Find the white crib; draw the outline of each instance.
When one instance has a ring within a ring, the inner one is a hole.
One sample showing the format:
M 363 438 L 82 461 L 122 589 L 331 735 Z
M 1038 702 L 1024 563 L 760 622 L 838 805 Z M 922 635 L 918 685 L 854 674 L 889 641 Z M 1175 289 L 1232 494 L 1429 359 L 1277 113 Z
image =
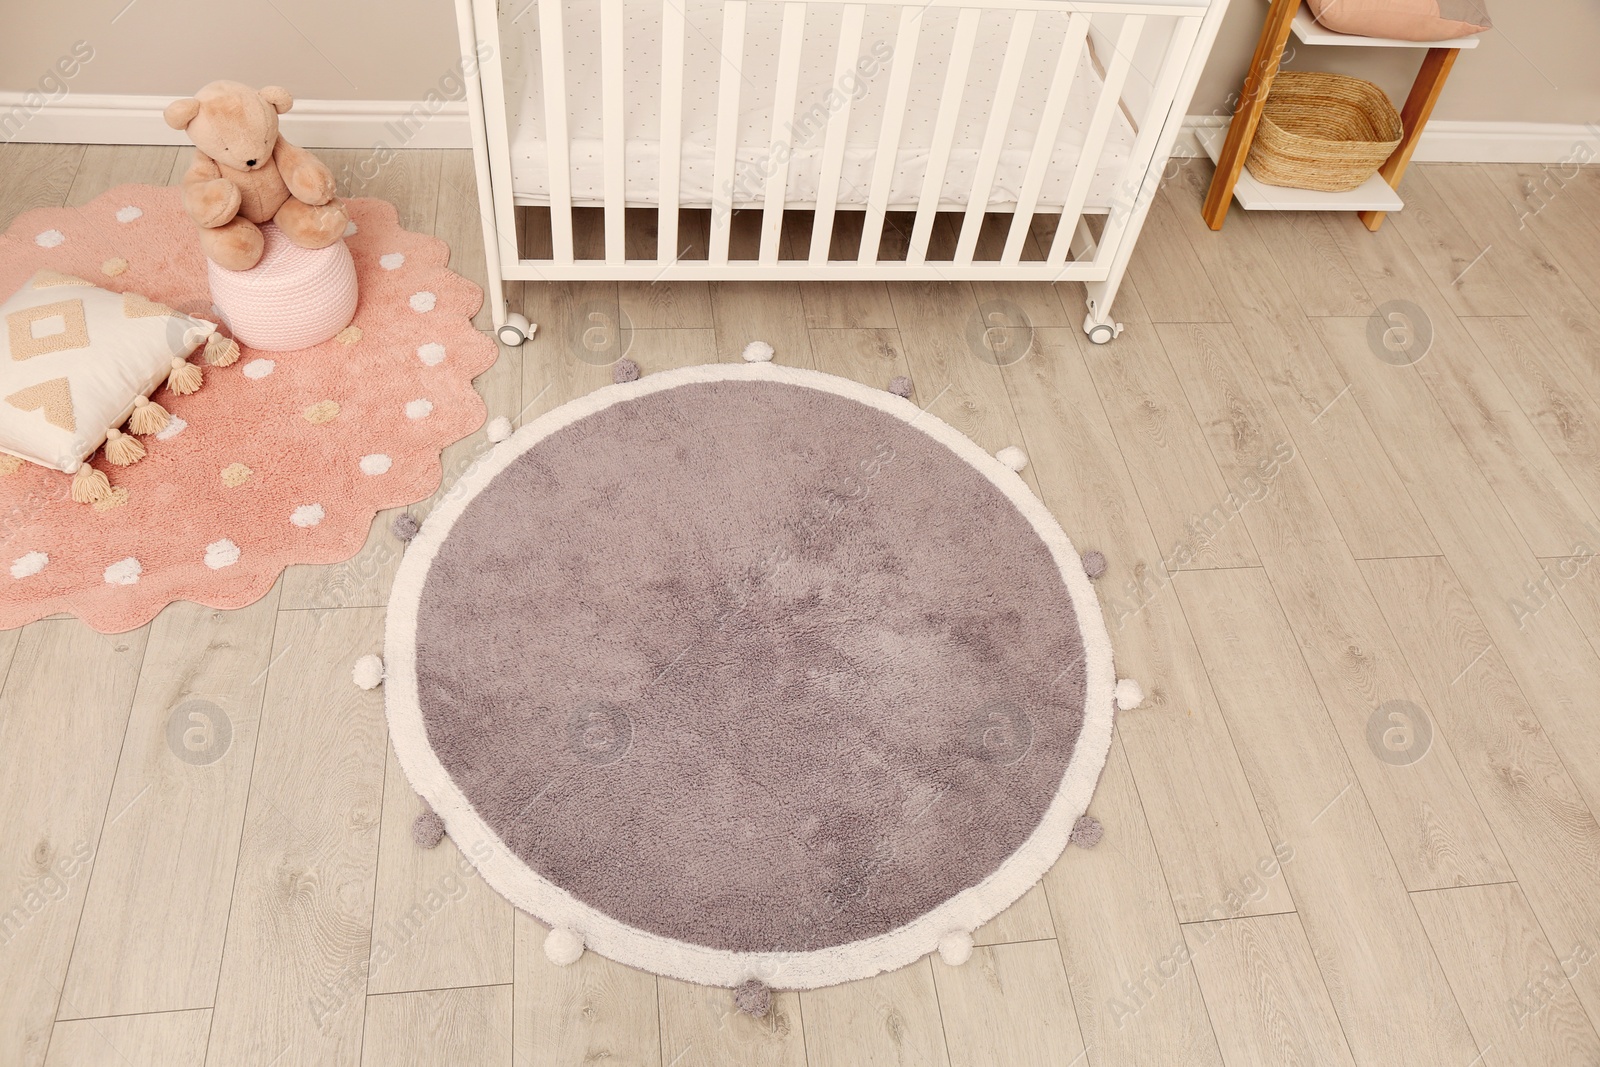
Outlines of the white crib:
M 503 342 L 518 345 L 531 328 L 505 305 L 506 280 L 953 280 L 1082 281 L 1087 289 L 1086 333 L 1099 344 L 1121 332 L 1110 309 L 1228 0 L 924 0 L 918 3 L 869 4 L 822 0 L 456 0 L 461 53 L 485 58 L 466 69 L 493 320 Z M 574 219 L 597 212 L 604 243 L 575 241 Z

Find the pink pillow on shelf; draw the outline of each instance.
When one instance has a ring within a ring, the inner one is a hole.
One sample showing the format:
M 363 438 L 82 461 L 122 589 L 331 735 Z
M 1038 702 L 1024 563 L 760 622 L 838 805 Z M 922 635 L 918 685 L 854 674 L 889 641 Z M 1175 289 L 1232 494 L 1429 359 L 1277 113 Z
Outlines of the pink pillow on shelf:
M 1476 0 L 1308 0 L 1309 9 L 1320 25 L 1335 32 L 1355 35 L 1427 42 L 1464 37 L 1490 29 L 1492 24 L 1484 5 Z
M 209 284 L 215 305 L 236 339 L 250 348 L 269 351 L 287 351 L 310 348 L 334 336 L 352 321 L 357 303 L 356 273 L 351 255 L 342 239 L 323 249 L 312 250 L 295 245 L 273 223 L 263 224 L 264 252 L 256 267 L 243 271 L 226 270 L 208 259 Z

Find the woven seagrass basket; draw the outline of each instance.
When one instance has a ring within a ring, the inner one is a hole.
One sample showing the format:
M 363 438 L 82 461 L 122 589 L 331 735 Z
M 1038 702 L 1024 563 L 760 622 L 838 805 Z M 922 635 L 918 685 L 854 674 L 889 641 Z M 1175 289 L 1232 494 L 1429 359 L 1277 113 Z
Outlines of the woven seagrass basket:
M 1277 74 L 1266 101 L 1253 144 L 1247 158 L 1247 166 L 1254 179 L 1269 185 L 1333 192 L 1355 189 L 1368 179 L 1399 145 L 1403 132 L 1401 118 L 1383 91 L 1371 82 L 1332 73 L 1284 71 Z

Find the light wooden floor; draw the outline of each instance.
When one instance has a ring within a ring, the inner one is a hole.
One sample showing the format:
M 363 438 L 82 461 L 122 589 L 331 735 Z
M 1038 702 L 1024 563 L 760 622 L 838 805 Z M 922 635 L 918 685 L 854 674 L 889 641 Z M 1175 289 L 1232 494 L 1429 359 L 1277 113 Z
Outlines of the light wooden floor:
M 1097 850 L 1073 850 L 1019 904 L 982 931 L 973 961 L 958 969 L 930 960 L 865 983 L 780 998 L 767 1022 L 730 1014 L 730 995 L 634 972 L 589 954 L 567 970 L 546 964 L 539 927 L 482 885 L 450 844 L 422 852 L 408 838 L 418 805 L 386 744 L 381 697 L 350 685 L 350 662 L 381 645 L 385 591 L 398 557 L 385 520 L 351 564 L 292 570 L 260 604 L 232 613 L 175 604 L 142 631 L 105 638 L 66 618 L 0 634 L 0 1064 L 190 1065 L 921 1065 L 1590 1065 L 1600 1060 L 1600 567 L 1587 567 L 1600 532 L 1600 172 L 1560 184 L 1535 168 L 1426 166 L 1406 178 L 1407 209 L 1374 236 L 1348 216 L 1234 217 L 1215 235 L 1197 214 L 1209 164 L 1190 160 L 1159 197 L 1117 310 L 1128 332 L 1104 349 L 1081 337 L 1082 289 L 990 284 L 530 285 L 518 293 L 542 334 L 479 380 L 491 412 L 525 420 L 605 383 L 609 372 L 584 345 L 626 320 L 629 355 L 649 370 L 732 357 L 752 337 L 773 341 L 782 360 L 880 384 L 907 372 L 921 402 L 992 450 L 1020 443 L 1033 459 L 1025 473 L 1079 546 L 1103 548 L 1112 565 L 1101 585 L 1121 671 L 1146 684 L 1147 707 L 1123 716 L 1092 811 L 1108 828 Z M 175 149 L 0 146 L 0 225 L 31 206 L 84 202 L 114 183 L 174 181 L 183 166 Z M 397 202 L 405 225 L 449 240 L 457 269 L 481 281 L 479 226 L 466 153 L 404 152 L 363 190 Z M 180 761 L 170 738 L 175 708 L 197 699 L 212 723 L 212 763 Z M 1395 300 L 1432 334 L 1426 356 L 1406 367 L 1381 342 Z M 481 433 L 446 453 L 452 477 L 484 446 Z M 336 167 L 359 164 L 361 153 L 326 153 Z

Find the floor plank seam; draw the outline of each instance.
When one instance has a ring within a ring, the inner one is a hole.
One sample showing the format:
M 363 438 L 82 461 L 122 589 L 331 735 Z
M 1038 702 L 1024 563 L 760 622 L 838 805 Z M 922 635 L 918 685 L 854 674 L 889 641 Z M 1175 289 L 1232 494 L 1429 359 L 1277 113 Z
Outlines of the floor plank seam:
M 515 984 L 514 980 L 509 982 L 435 986 L 414 989 L 392 990 L 364 993 L 364 997 L 369 1000 L 390 997 L 401 997 L 419 994 L 473 990 L 509 988 Z

